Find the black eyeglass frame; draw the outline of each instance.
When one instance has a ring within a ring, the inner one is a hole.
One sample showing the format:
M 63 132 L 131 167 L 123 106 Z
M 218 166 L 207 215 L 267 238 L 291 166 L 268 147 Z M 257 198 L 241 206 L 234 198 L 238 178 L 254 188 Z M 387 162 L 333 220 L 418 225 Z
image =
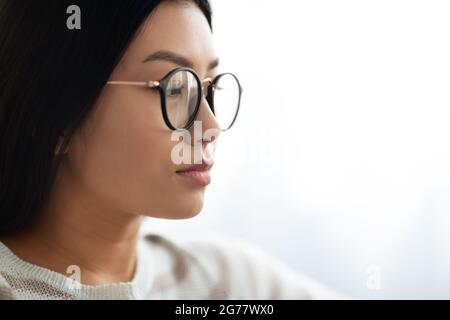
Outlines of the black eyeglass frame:
M 108 81 L 107 85 L 128 85 L 141 86 L 152 89 L 158 90 L 160 95 L 161 113 L 162 111 L 163 118 L 168 128 L 174 131 L 184 131 L 190 129 L 198 115 L 199 109 L 200 111 L 201 100 L 204 95 L 203 83 L 209 83 L 205 97 L 212 112 L 215 116 L 214 97 L 214 93 L 217 87 L 218 81 L 224 76 L 231 76 L 237 81 L 239 92 L 238 103 L 235 115 L 230 125 L 226 128 L 221 128 L 221 131 L 228 131 L 234 124 L 239 113 L 243 89 L 237 77 L 231 73 L 224 73 L 217 75 L 214 79 L 208 78 L 202 81 L 193 69 L 185 67 L 178 67 L 169 72 L 159 81 L 138 82 L 130 81 Z M 193 113 L 183 128 L 177 128 L 170 122 L 167 111 L 167 102 L 166 100 L 167 96 L 166 92 L 171 78 L 174 74 L 182 71 L 186 71 L 192 74 L 197 83 L 198 89 L 197 96 L 199 97 Z

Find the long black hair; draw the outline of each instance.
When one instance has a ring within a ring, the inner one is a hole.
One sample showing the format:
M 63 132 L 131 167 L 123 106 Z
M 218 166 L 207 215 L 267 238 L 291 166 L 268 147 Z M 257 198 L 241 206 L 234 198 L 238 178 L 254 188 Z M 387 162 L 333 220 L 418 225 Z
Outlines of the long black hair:
M 0 0 L 0 235 L 15 233 L 30 225 L 44 205 L 53 184 L 59 163 L 54 151 L 60 138 L 64 136 L 63 148 L 67 145 L 73 132 L 77 129 L 89 113 L 110 75 L 141 26 L 159 4 L 163 1 L 188 1 L 182 0 Z M 81 30 L 70 30 L 67 26 L 67 8 L 76 4 L 81 10 Z M 206 0 L 189 0 L 198 5 L 206 17 L 212 30 L 210 3 Z

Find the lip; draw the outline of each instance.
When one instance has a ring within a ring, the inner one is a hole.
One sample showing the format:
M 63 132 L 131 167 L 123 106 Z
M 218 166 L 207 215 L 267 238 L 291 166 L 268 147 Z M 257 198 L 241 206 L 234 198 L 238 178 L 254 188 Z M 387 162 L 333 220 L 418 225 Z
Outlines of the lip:
M 202 164 L 191 165 L 191 166 L 176 171 L 176 174 L 188 182 L 195 186 L 205 187 L 211 183 L 210 171 L 213 165 L 207 163 L 203 160 Z

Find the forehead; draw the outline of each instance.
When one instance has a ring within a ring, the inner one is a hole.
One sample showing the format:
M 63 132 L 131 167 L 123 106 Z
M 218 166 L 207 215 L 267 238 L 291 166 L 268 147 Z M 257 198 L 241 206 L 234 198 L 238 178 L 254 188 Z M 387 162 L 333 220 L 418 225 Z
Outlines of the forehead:
M 149 54 L 161 50 L 165 50 L 175 52 L 186 57 L 194 63 L 194 68 L 201 72 L 205 72 L 210 62 L 217 58 L 214 46 L 213 36 L 207 20 L 203 13 L 195 4 L 188 1 L 164 1 L 156 8 L 148 18 L 139 31 L 137 37 L 133 40 L 123 58 L 123 64 L 132 67 L 142 63 Z

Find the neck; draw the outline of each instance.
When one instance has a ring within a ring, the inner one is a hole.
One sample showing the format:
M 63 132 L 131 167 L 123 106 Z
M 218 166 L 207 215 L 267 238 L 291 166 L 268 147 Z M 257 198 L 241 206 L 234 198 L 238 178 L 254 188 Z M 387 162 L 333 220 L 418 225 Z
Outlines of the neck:
M 57 181 L 52 191 L 45 207 L 39 215 L 37 221 L 29 228 L 19 234 L 1 239 L 18 257 L 26 261 L 68 276 L 68 268 L 74 266 L 78 267 L 80 271 L 80 282 L 84 284 L 93 285 L 107 284 L 119 282 L 127 282 L 133 279 L 136 266 L 136 248 L 142 217 L 136 214 L 120 212 L 109 207 L 88 193 L 79 191 L 80 189 Z

